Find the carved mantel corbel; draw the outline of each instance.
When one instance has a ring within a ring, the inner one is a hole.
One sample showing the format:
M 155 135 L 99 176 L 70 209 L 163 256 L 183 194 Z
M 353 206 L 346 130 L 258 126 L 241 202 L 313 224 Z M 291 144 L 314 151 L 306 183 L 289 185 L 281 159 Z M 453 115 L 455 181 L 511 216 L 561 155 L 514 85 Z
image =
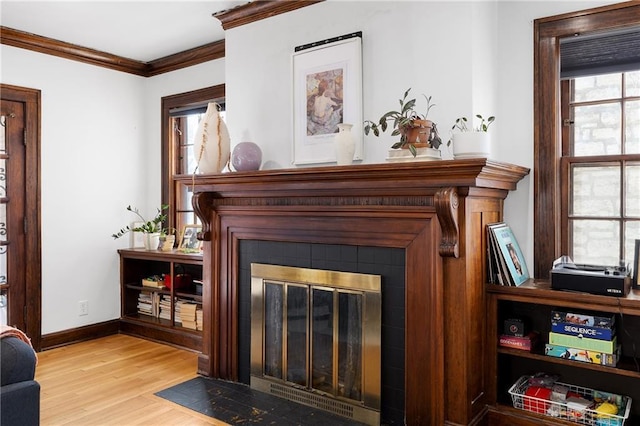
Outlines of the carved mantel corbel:
M 440 223 L 442 235 L 439 250 L 440 255 L 444 257 L 459 257 L 459 237 L 458 214 L 458 195 L 455 187 L 447 187 L 439 190 L 435 193 L 434 200 L 437 215 Z
M 195 213 L 203 224 L 202 229 L 197 235 L 197 239 L 204 241 L 212 241 L 212 229 L 211 222 L 213 215 L 214 207 L 214 199 L 218 198 L 214 192 L 202 192 L 193 194 L 192 203 Z

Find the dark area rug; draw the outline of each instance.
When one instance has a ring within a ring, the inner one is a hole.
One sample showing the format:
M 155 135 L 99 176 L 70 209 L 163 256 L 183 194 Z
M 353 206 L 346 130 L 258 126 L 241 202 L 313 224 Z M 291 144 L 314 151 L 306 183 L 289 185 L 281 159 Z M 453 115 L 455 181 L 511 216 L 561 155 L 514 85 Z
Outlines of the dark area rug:
M 195 378 L 156 393 L 155 395 L 203 414 L 233 425 L 252 424 L 256 425 L 301 426 L 353 426 L 362 424 L 336 415 L 299 404 L 252 389 L 247 385 L 200 377 Z

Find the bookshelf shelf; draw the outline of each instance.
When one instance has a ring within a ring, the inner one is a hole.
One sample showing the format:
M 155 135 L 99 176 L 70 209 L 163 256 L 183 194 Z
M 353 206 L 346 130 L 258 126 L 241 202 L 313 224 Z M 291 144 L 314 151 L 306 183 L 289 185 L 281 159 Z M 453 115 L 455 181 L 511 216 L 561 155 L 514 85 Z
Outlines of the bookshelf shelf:
M 487 294 L 487 335 L 489 368 L 488 375 L 494 383 L 489 388 L 495 393 L 490 396 L 490 424 L 503 425 L 555 424 L 549 418 L 513 408 L 507 391 L 519 376 L 544 372 L 560 375 L 564 382 L 625 395 L 633 399 L 629 424 L 640 424 L 640 343 L 640 290 L 632 290 L 627 297 L 621 298 L 552 290 L 548 280 L 529 280 L 518 287 L 488 284 L 486 288 Z M 622 357 L 616 368 L 548 356 L 544 354 L 544 343 L 548 342 L 550 327 L 551 310 L 570 309 L 583 312 L 603 312 L 616 314 L 617 339 L 622 345 Z M 523 317 L 529 319 L 532 329 L 540 332 L 542 342 L 538 348 L 532 352 L 498 346 L 498 337 L 502 332 L 503 320 L 514 317 Z M 515 417 L 519 419 L 513 424 Z
M 150 339 L 184 347 L 196 351 L 202 351 L 202 329 L 194 329 L 197 322 L 193 321 L 193 328 L 185 327 L 180 312 L 182 304 L 196 305 L 194 312 L 202 309 L 202 295 L 197 292 L 195 286 L 177 289 L 165 287 L 157 288 L 142 285 L 142 279 L 155 275 L 171 275 L 171 282 L 175 282 L 175 277 L 182 274 L 190 276 L 194 280 L 202 280 L 202 256 L 198 254 L 188 254 L 175 251 L 170 252 L 152 251 L 137 249 L 123 249 L 118 251 L 120 258 L 121 288 L 121 331 Z

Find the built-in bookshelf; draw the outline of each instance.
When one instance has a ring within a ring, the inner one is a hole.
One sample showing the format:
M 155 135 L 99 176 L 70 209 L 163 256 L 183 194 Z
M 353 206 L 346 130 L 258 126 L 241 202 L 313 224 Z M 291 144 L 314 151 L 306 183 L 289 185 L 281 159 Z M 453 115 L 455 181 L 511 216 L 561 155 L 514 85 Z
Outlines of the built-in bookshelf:
M 122 332 L 199 351 L 202 344 L 202 272 L 202 255 L 175 251 L 168 252 L 139 249 L 123 249 L 118 251 L 120 258 L 121 288 L 121 324 L 120 328 Z
M 488 386 L 492 393 L 489 397 L 490 405 L 490 424 L 516 426 L 549 424 L 572 425 L 576 423 L 555 419 L 547 416 L 513 408 L 509 389 L 521 376 L 544 372 L 560 376 L 562 381 L 588 388 L 629 396 L 632 400 L 630 417 L 626 424 L 640 424 L 640 318 L 640 290 L 633 290 L 624 298 L 551 290 L 549 280 L 530 280 L 518 287 L 488 285 L 487 326 L 487 340 L 488 378 L 494 382 Z M 622 356 L 616 367 L 553 357 L 545 355 L 545 347 L 551 327 L 550 319 L 552 310 L 568 310 L 572 311 L 615 314 L 618 341 L 622 346 Z M 531 328 L 540 332 L 541 342 L 534 350 L 530 351 L 500 347 L 498 341 L 504 320 L 515 317 L 527 318 Z

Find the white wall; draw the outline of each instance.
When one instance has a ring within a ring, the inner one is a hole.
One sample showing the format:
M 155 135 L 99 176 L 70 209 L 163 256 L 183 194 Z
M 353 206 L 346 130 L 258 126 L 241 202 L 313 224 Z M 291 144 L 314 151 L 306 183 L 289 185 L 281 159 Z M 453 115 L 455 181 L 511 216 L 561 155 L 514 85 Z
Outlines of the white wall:
M 42 90 L 41 152 L 42 248 L 42 333 L 46 334 L 120 318 L 119 261 L 116 250 L 128 246 L 128 237 L 114 241 L 110 235 L 135 219 L 125 208 L 130 203 L 150 217 L 154 214 L 161 197 L 161 142 L 160 137 L 161 97 L 224 83 L 224 58 L 148 79 L 0 44 L 1 83 Z M 77 316 L 79 300 L 88 300 L 89 316 Z
M 0 49 L 2 59 L 1 82 L 41 90 L 41 174 L 42 230 L 42 334 L 50 333 L 119 317 L 118 259 L 115 250 L 119 245 L 109 236 L 130 220 L 125 214 L 124 207 L 141 199 L 147 191 L 147 174 L 143 143 L 144 131 L 142 78 L 3 45 Z M 80 300 L 88 300 L 89 316 L 78 316 L 77 305 Z
M 413 95 L 430 94 L 436 106 L 429 115 L 438 125 L 443 140 L 448 140 L 450 128 L 457 117 L 478 114 L 497 116 L 492 132 L 495 142 L 494 159 L 531 168 L 533 163 L 533 19 L 615 3 L 603 1 L 547 1 L 449 2 L 328 1 L 226 31 L 227 79 L 227 120 L 233 144 L 241 140 L 252 140 L 262 147 L 265 162 L 271 167 L 291 167 L 292 125 L 291 56 L 295 46 L 357 31 L 363 31 L 363 118 L 377 120 L 383 113 L 394 107 L 406 88 L 411 87 Z M 533 265 L 533 185 L 531 172 L 508 197 L 505 206 L 505 220 L 512 225 L 531 269 Z M 364 142 L 364 163 L 382 163 L 393 140 L 388 134 L 379 138 L 369 135 Z M 443 156 L 451 158 L 445 148 Z
M 113 241 L 109 235 L 133 219 L 124 207 L 132 203 L 151 215 L 160 202 L 160 97 L 219 84 L 226 80 L 228 122 L 233 144 L 247 139 L 258 143 L 273 167 L 290 167 L 291 152 L 291 55 L 295 46 L 359 30 L 363 32 L 363 64 L 364 118 L 377 118 L 395 104 L 405 89 L 412 86 L 414 95 L 430 94 L 437 105 L 429 115 L 445 134 L 456 117 L 478 112 L 498 116 L 493 130 L 497 145 L 495 159 L 529 167 L 533 166 L 533 19 L 613 3 L 604 1 L 394 2 L 360 2 L 328 1 L 227 31 L 226 58 L 147 79 L 0 44 L 0 82 L 42 90 L 42 295 L 43 335 L 120 317 L 117 248 L 127 247 L 128 239 Z M 506 199 L 505 218 L 512 225 L 525 252 L 529 266 L 533 266 L 533 190 L 531 175 Z M 383 162 L 392 140 L 388 135 L 377 139 L 371 136 L 365 138 L 365 163 Z M 77 316 L 78 300 L 89 300 L 89 316 Z

